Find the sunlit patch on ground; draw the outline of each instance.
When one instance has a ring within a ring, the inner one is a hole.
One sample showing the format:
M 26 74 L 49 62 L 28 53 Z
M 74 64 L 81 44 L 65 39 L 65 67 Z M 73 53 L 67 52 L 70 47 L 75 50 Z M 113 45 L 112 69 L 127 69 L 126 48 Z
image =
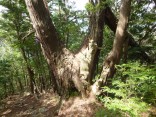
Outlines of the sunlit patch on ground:
M 3 108 L 1 104 L 0 106 L 0 116 L 5 117 L 21 117 L 25 116 L 30 117 L 52 117 L 55 112 L 57 104 L 59 102 L 59 98 L 51 94 L 47 93 L 43 95 L 45 96 L 41 96 L 40 99 L 37 99 L 35 96 L 28 94 L 25 95 L 20 97 L 19 95 L 10 96 L 4 100 L 2 100 L 3 104 Z
M 56 94 L 45 93 L 38 99 L 34 96 L 30 94 L 24 95 L 25 96 L 15 95 L 11 96 L 5 99 L 0 102 L 0 117 L 95 117 L 96 112 L 101 109 L 105 109 L 102 104 L 98 103 L 97 101 L 93 100 L 90 98 L 83 99 L 79 97 L 72 97 L 67 100 L 63 99 L 62 101 L 60 98 L 61 97 L 54 95 Z M 156 108 L 154 107 L 149 110 L 149 113 L 143 113 L 142 112 L 141 117 L 148 117 L 151 112 L 153 116 L 156 116 Z
M 95 115 L 95 111 L 96 113 L 97 109 L 101 107 L 101 104 L 98 103 L 91 100 L 90 98 L 82 99 L 78 97 L 74 98 L 70 98 L 69 100 L 65 101 L 63 101 L 61 107 L 59 111 L 59 115 L 57 116 L 62 117 L 66 117 L 64 116 L 71 117 L 94 117 Z

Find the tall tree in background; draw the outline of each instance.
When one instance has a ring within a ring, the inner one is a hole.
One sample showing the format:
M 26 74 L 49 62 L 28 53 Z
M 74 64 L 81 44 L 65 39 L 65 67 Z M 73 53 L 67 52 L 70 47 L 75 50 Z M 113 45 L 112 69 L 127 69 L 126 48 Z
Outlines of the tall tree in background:
M 103 37 L 104 15 L 104 6 L 102 6 L 102 2 L 105 2 L 105 0 L 96 0 L 94 1 L 90 0 L 90 4 L 94 6 L 99 5 L 99 7 L 96 11 L 90 13 L 89 35 L 88 36 L 81 47 L 79 51 L 75 54 L 66 49 L 64 45 L 59 38 L 55 28 L 50 17 L 49 11 L 47 5 L 46 0 L 36 1 L 38 0 L 25 0 L 29 14 L 33 24 L 33 26 L 36 32 L 36 35 L 42 47 L 42 50 L 54 74 L 55 78 L 55 85 L 57 88 L 59 93 L 62 94 L 68 90 L 71 86 L 72 84 L 69 82 L 72 81 L 77 89 L 81 92 L 82 96 L 85 97 L 86 95 L 86 88 L 91 86 L 92 82 L 92 77 L 93 79 L 92 73 L 95 69 L 95 65 L 98 61 L 98 57 L 99 49 L 101 46 Z M 114 73 L 114 65 L 119 63 L 121 57 L 122 47 L 125 37 L 125 31 L 127 27 L 129 13 L 130 11 L 130 0 L 125 1 L 123 0 L 121 6 L 121 12 L 116 34 L 116 37 L 114 41 L 113 48 L 111 54 L 107 59 L 110 71 Z M 110 72 L 109 73 L 106 74 L 110 74 Z M 93 89 L 94 91 L 94 86 Z M 65 90 L 62 89 L 67 89 Z
M 38 73 L 37 68 L 34 64 L 38 64 L 38 68 L 44 68 L 39 59 L 43 58 L 42 57 L 39 46 L 37 43 L 34 43 L 34 36 L 31 35 L 34 34 L 34 30 L 30 24 L 30 18 L 28 17 L 28 13 L 26 9 L 26 6 L 24 1 L 14 0 L 15 1 L 6 0 L 4 1 L 0 1 L 0 5 L 1 5 L 7 9 L 7 10 L 2 13 L 2 17 L 0 19 L 0 23 L 1 31 L 0 29 L 1 34 L 1 38 L 2 38 L 12 44 L 13 48 L 15 48 L 20 51 L 23 61 L 24 59 L 23 70 L 24 68 L 23 72 L 24 75 L 25 73 L 25 82 L 24 80 L 22 76 L 18 76 L 19 74 L 23 74 L 21 73 L 22 70 L 18 68 L 16 68 L 16 63 L 13 65 L 15 73 L 12 72 L 12 78 L 14 73 L 16 78 L 13 78 L 13 80 L 18 79 L 19 84 L 22 91 L 21 92 L 25 91 L 24 90 L 23 86 L 26 81 L 27 81 L 27 86 L 29 83 L 29 86 L 28 86 L 31 92 L 31 93 L 35 93 L 35 89 L 37 91 L 38 84 L 36 83 L 36 79 L 38 80 L 39 78 L 34 78 L 37 76 L 39 76 L 42 80 L 43 74 L 43 72 Z M 44 84 L 44 82 L 45 81 L 41 80 L 41 84 Z M 36 47 L 33 46 L 35 45 Z M 11 58 L 6 58 L 9 59 Z M 20 62 L 22 61 L 21 59 Z

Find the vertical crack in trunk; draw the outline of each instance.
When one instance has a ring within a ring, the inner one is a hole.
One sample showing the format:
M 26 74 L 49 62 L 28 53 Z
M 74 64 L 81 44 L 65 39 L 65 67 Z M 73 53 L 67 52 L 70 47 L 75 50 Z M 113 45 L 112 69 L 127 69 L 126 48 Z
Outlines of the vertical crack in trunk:
M 98 63 L 99 56 L 100 52 L 100 48 L 102 47 L 103 38 L 103 34 L 104 20 L 105 20 L 104 16 L 105 10 L 104 12 L 104 7 L 100 7 L 102 8 L 96 9 L 98 11 L 94 12 L 89 12 L 90 19 L 89 26 L 89 33 L 86 40 L 85 41 L 84 45 L 83 45 L 78 54 L 76 54 L 76 57 L 80 59 L 81 59 L 80 64 L 80 72 L 81 80 L 86 83 L 88 83 L 88 85 L 92 84 L 92 79 L 93 79 L 96 67 L 96 66 Z M 99 5 L 101 5 L 101 1 L 96 2 L 90 1 L 94 6 Z

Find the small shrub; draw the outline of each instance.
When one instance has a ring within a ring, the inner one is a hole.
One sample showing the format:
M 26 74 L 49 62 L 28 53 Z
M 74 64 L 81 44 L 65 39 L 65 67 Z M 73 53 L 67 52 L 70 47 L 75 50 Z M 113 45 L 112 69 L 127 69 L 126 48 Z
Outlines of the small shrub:
M 120 114 L 120 110 L 114 110 L 103 108 L 100 109 L 96 112 L 95 117 L 122 117 L 121 112 Z
M 112 84 L 109 88 L 108 86 L 104 87 L 103 86 L 103 91 L 105 95 L 106 96 L 100 96 L 99 98 L 104 104 L 107 108 L 107 109 L 112 111 L 113 112 L 118 112 L 124 117 L 139 117 L 141 112 L 143 112 L 147 111 L 150 104 L 156 104 L 155 100 L 156 96 L 156 75 L 155 70 L 156 72 L 156 67 L 149 65 L 151 66 L 146 65 L 142 65 L 138 62 L 130 62 L 130 63 L 117 66 L 116 65 L 117 70 L 117 74 L 116 74 L 115 78 L 112 79 Z M 105 114 L 107 114 L 106 111 Z

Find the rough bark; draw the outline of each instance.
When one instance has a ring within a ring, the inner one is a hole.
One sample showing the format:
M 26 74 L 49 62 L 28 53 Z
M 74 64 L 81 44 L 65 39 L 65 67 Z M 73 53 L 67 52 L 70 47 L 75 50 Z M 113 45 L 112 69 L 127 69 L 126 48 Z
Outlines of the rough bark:
M 99 56 L 100 52 L 100 48 L 102 47 L 103 37 L 104 19 L 105 21 L 104 14 L 104 8 L 101 7 L 99 10 L 98 8 L 96 12 L 90 12 L 89 10 L 89 17 L 90 15 L 89 24 L 89 33 L 86 39 L 83 44 L 83 45 L 79 51 L 78 55 L 77 53 L 76 56 L 77 58 L 81 59 L 80 64 L 81 67 L 80 70 L 81 79 L 84 81 L 88 81 L 89 84 L 92 84 L 92 79 L 93 79 L 96 67 L 96 66 L 98 63 Z M 103 0 L 96 1 L 98 0 L 93 1 L 91 0 L 90 2 L 93 6 L 100 5 L 102 1 Z
M 99 93 L 99 89 L 101 84 L 106 82 L 107 79 L 113 77 L 113 76 L 115 72 L 115 65 L 118 64 L 119 64 L 122 53 L 123 46 L 126 35 L 127 34 L 126 31 L 128 23 L 128 19 L 130 12 L 130 10 L 131 0 L 122 0 L 121 2 L 120 11 L 119 20 L 117 26 L 116 32 L 115 34 L 115 38 L 113 43 L 113 47 L 111 51 L 107 57 L 104 63 L 102 72 L 101 73 L 100 79 L 97 80 L 92 87 L 92 93 L 97 94 Z
M 36 1 L 38 0 L 25 0 L 28 10 L 34 28 L 36 32 L 36 35 L 42 47 L 42 50 L 54 75 L 55 79 L 55 84 L 58 90 L 58 93 L 62 94 L 65 91 L 63 90 L 67 90 L 70 84 L 69 81 L 72 81 L 77 88 L 82 94 L 84 97 L 85 95 L 85 91 L 83 86 L 79 78 L 79 62 L 77 58 L 75 58 L 74 54 L 73 54 L 68 50 L 65 48 L 60 39 L 59 39 L 55 28 L 50 17 L 50 15 L 47 7 L 46 0 Z
M 49 65 L 53 72 L 55 77 L 57 78 L 56 65 L 55 60 L 59 55 L 58 51 L 61 47 L 61 45 L 58 39 L 55 29 L 54 25 L 52 23 L 50 18 L 48 9 L 46 5 L 45 1 L 41 0 L 42 1 L 32 0 L 25 0 L 29 13 L 31 19 L 33 24 L 33 26 L 36 32 L 36 37 L 39 41 L 41 45 L 43 53 L 44 53 Z M 53 82 L 57 90 L 58 89 L 59 91 L 59 87 L 57 82 L 56 79 L 52 79 L 54 80 Z
M 44 55 L 47 60 L 52 72 L 53 72 L 54 76 L 55 84 L 57 88 L 59 93 L 62 94 L 72 85 L 71 82 L 73 82 L 76 88 L 81 92 L 82 96 L 86 97 L 86 89 L 91 82 L 93 77 L 92 71 L 96 70 L 95 69 L 95 64 L 97 64 L 100 51 L 99 47 L 103 46 L 102 45 L 103 34 L 104 18 L 104 10 L 100 9 L 98 9 L 96 13 L 93 13 L 89 16 L 91 16 L 90 21 L 90 32 L 86 42 L 79 51 L 78 53 L 74 54 L 70 52 L 70 51 L 66 49 L 58 37 L 54 26 L 50 17 L 48 9 L 46 4 L 46 0 L 39 0 L 41 1 L 33 0 L 25 0 L 30 17 L 34 28 L 36 32 L 36 36 L 38 39 L 41 45 Z M 100 4 L 102 0 L 96 1 L 92 1 L 94 5 Z
M 122 32 L 121 36 L 119 32 L 120 31 L 116 31 L 118 19 L 114 16 L 109 7 L 104 10 L 101 8 L 94 12 L 90 12 L 90 19 L 89 34 L 83 44 L 79 51 L 75 54 L 66 49 L 64 45 L 58 37 L 56 30 L 51 20 L 47 5 L 45 0 L 39 0 L 41 1 L 33 0 L 25 0 L 30 17 L 34 28 L 36 32 L 36 36 L 40 43 L 42 50 L 47 61 L 49 65 L 51 71 L 54 77 L 52 77 L 53 83 L 59 94 L 63 95 L 62 94 L 68 90 L 73 84 L 81 93 L 84 97 L 86 94 L 85 89 L 92 84 L 92 79 L 94 74 L 96 63 L 97 65 L 98 61 L 100 50 L 101 45 L 102 47 L 103 32 L 104 22 L 116 33 L 116 38 L 114 42 L 113 48 L 105 63 L 104 69 L 106 70 L 106 75 L 103 69 L 103 71 L 98 83 L 97 81 L 93 86 L 97 87 L 99 82 L 103 82 L 105 76 L 105 79 L 112 76 L 114 72 L 114 65 L 119 63 L 121 57 L 121 53 L 125 37 L 125 33 L 126 33 L 129 39 L 128 44 L 134 47 L 139 45 L 134 41 L 134 38 L 127 32 L 125 32 L 126 27 L 127 20 L 122 19 L 124 22 L 118 24 L 124 24 L 121 26 Z M 101 3 L 101 2 L 106 0 L 89 0 L 94 6 Z M 147 59 L 147 54 L 142 52 L 145 59 Z M 128 14 L 123 14 L 126 15 Z

